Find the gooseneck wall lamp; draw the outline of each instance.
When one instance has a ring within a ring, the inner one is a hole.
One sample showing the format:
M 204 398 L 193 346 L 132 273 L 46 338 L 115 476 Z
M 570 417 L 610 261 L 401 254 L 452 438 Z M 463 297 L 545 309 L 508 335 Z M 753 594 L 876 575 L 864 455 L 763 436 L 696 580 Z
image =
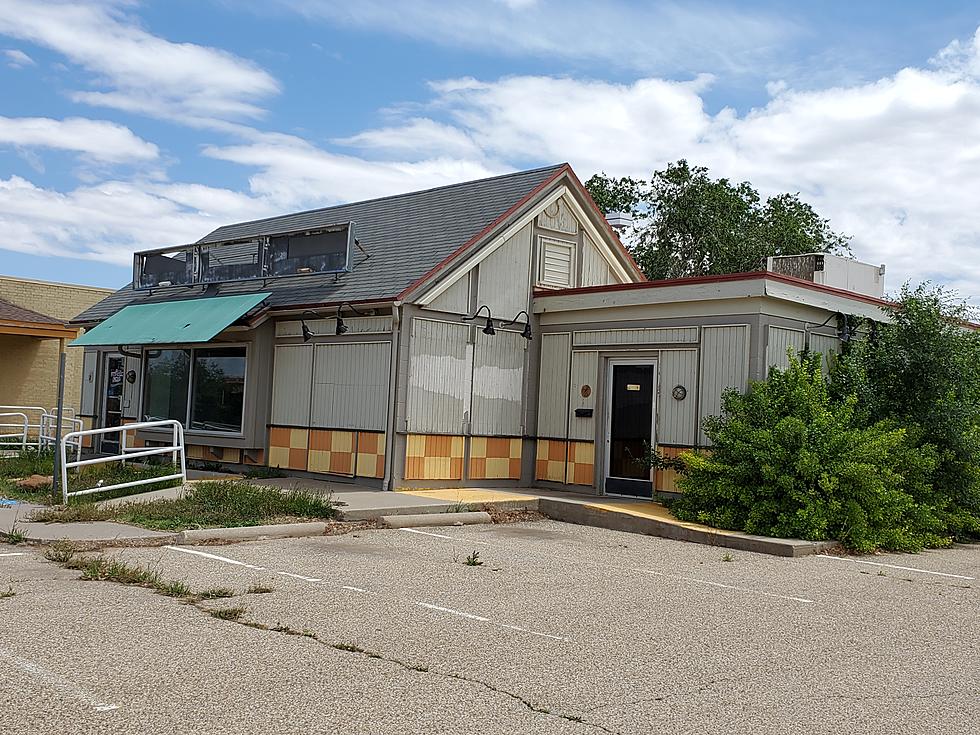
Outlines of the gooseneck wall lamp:
M 307 314 L 311 314 L 317 318 L 321 317 L 315 312 L 311 310 L 306 310 L 301 314 L 302 337 L 303 343 L 308 342 L 316 335 L 308 326 L 303 318 Z
M 509 326 L 517 323 L 522 315 L 524 316 L 524 326 L 520 335 L 526 340 L 530 342 L 533 338 L 532 332 L 529 321 L 530 319 L 528 312 L 522 310 L 510 321 L 501 325 L 504 326 Z
M 345 306 L 355 314 L 361 316 L 365 315 L 359 311 L 348 302 L 344 302 L 337 308 L 335 335 L 341 335 L 349 332 L 349 327 L 344 322 L 342 315 L 342 311 Z
M 482 330 L 483 333 L 491 336 L 495 335 L 496 331 L 493 325 L 493 319 L 491 311 L 488 306 L 484 304 L 485 305 L 480 306 L 473 315 L 467 317 L 463 317 L 463 321 L 471 321 L 477 319 L 479 316 L 481 311 L 486 310 L 487 314 L 485 326 Z

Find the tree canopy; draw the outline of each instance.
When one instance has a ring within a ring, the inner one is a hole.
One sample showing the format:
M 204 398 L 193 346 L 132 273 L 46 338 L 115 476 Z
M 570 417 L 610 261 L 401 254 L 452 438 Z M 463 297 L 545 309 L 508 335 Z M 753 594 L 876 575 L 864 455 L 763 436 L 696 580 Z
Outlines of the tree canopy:
M 827 221 L 796 194 L 781 194 L 764 199 L 749 182 L 734 183 L 725 178 L 713 179 L 706 167 L 690 165 L 682 159 L 653 174 L 650 180 L 610 177 L 603 173 L 594 175 L 584 184 L 602 212 L 624 211 L 634 215 L 634 231 L 626 239 L 634 257 L 648 278 L 655 280 L 753 271 L 763 268 L 766 257 L 817 252 L 849 254 L 848 237 L 833 230 Z

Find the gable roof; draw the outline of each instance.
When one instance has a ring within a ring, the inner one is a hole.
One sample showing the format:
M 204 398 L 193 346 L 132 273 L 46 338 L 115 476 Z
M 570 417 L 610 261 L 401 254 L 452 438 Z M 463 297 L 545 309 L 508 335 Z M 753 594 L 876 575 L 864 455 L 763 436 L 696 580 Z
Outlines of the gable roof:
M 208 296 L 238 294 L 265 291 L 271 293 L 266 302 L 270 308 L 304 307 L 325 304 L 394 300 L 462 248 L 485 233 L 568 169 L 567 163 L 426 190 L 218 227 L 199 241 L 205 244 L 355 221 L 355 235 L 363 251 L 355 249 L 352 272 L 338 275 L 328 274 L 219 284 L 208 292 Z M 129 304 L 193 298 L 204 295 L 185 287 L 168 287 L 138 292 L 128 285 L 74 318 L 73 323 L 99 322 Z
M 24 308 L 0 299 L 0 321 L 11 322 L 20 322 L 36 324 L 52 324 L 61 326 L 65 325 L 63 321 L 29 309 Z

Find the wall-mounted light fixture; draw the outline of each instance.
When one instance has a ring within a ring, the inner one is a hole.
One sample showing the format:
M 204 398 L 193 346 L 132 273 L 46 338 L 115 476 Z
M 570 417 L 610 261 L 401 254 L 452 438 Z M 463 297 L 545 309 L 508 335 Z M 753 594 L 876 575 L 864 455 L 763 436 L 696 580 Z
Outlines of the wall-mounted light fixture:
M 525 340 L 530 341 L 533 339 L 532 331 L 529 322 L 530 317 L 527 312 L 522 310 L 510 321 L 501 326 L 509 326 L 517 323 L 521 316 L 523 315 L 525 319 L 523 328 L 521 335 Z
M 302 339 L 304 343 L 309 341 L 316 335 L 308 326 L 303 318 L 307 313 L 311 314 L 317 318 L 321 317 L 315 312 L 311 310 L 307 310 L 302 313 L 301 317 Z
M 467 317 L 463 317 L 463 321 L 471 321 L 477 319 L 481 311 L 485 309 L 487 313 L 486 323 L 482 331 L 485 334 L 491 336 L 495 335 L 496 331 L 493 325 L 493 320 L 491 311 L 488 306 L 484 304 L 485 305 L 480 306 L 473 315 Z
M 360 316 L 364 316 L 364 314 L 358 310 L 349 303 L 345 302 L 339 306 L 337 310 L 335 335 L 341 335 L 346 333 L 349 331 L 349 327 L 345 324 L 341 314 L 342 310 L 345 306 L 347 307 L 356 314 Z

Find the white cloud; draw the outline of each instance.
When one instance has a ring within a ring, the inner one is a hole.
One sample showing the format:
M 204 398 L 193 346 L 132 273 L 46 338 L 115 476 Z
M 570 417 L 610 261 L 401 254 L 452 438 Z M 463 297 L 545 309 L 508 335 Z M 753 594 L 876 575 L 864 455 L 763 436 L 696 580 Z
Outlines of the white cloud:
M 35 61 L 27 54 L 21 50 L 17 49 L 4 49 L 0 51 L 7 60 L 7 65 L 11 68 L 18 69 L 35 65 Z
M 205 125 L 220 120 L 259 117 L 263 111 L 256 101 L 278 92 L 280 87 L 273 77 L 253 63 L 222 50 L 188 43 L 175 43 L 150 34 L 127 11 L 133 4 L 128 0 L 104 0 L 88 3 L 64 0 L 0 0 L 0 33 L 52 49 L 97 75 L 99 90 L 74 92 L 73 97 L 76 101 Z
M 136 162 L 156 159 L 159 153 L 157 146 L 138 137 L 125 127 L 108 121 L 71 118 L 60 120 L 48 118 L 11 118 L 0 116 L 0 144 L 9 144 L 21 148 L 42 148 L 66 150 L 83 154 L 91 160 L 112 163 Z
M 792 22 L 774 15 L 722 6 L 716 3 L 643 2 L 575 0 L 507 0 L 478 3 L 447 3 L 440 0 L 407 0 L 395 4 L 386 0 L 361 0 L 355 3 L 340 3 L 333 0 L 276 0 L 280 5 L 311 18 L 375 32 L 380 31 L 438 44 L 515 56 L 533 56 L 580 62 L 600 62 L 622 69 L 663 72 L 719 70 L 748 71 L 757 68 L 758 61 L 772 53 L 774 47 L 791 42 L 800 31 Z

